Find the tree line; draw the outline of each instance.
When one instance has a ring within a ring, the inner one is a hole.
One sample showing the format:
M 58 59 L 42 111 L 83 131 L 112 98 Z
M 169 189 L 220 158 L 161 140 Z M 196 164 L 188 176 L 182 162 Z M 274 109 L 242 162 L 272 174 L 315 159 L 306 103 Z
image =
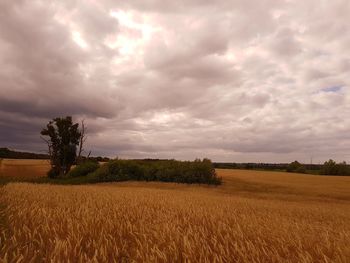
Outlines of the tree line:
M 12 150 L 6 147 L 2 147 L 1 149 L 0 147 L 0 158 L 5 159 L 25 159 L 40 160 L 38 159 L 45 160 L 49 160 L 50 158 L 51 157 L 47 154 L 36 153 L 30 152 L 24 152 Z M 86 160 L 91 160 L 99 162 L 107 162 L 111 159 L 109 157 L 95 156 L 88 156 L 90 157 L 85 156 L 81 156 L 81 160 L 85 161 Z
M 346 175 L 350 175 L 350 166 L 346 164 L 346 161 L 337 163 L 333 160 L 331 159 L 327 161 L 319 168 L 318 174 L 323 175 L 340 175 L 344 176 Z M 293 161 L 295 162 L 290 163 L 287 168 L 287 172 L 306 173 L 308 173 L 306 166 L 302 164 L 297 161 Z
M 221 169 L 250 169 L 255 170 L 278 171 L 283 171 L 295 173 L 317 174 L 322 175 L 350 175 L 350 166 L 345 162 L 341 162 L 337 163 L 331 159 L 321 164 L 303 164 L 297 161 L 294 161 L 290 163 L 251 163 L 224 163 L 214 162 L 214 167 Z
M 49 159 L 49 155 L 45 154 L 32 153 L 28 152 L 24 152 L 11 150 L 7 148 L 0 148 L 0 158 L 15 159 Z

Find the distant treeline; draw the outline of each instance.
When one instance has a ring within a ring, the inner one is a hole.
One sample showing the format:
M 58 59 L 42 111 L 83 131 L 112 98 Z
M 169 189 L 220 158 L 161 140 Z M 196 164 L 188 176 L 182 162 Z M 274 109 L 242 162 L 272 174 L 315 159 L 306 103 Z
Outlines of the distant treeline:
M 37 153 L 26 152 L 14 151 L 7 148 L 0 148 L 0 158 L 13 159 L 49 159 L 49 155 L 45 154 L 41 154 Z M 98 156 L 99 157 L 92 157 L 86 158 L 88 157 L 82 157 L 83 161 L 87 159 L 99 162 L 108 162 L 110 159 L 111 158 Z
M 7 148 L 0 148 L 0 158 L 15 159 L 49 159 L 49 156 L 46 154 L 40 154 L 36 153 L 24 152 L 14 151 Z
M 226 163 L 228 162 L 223 163 L 217 162 L 213 163 L 215 168 L 224 169 L 248 169 L 255 170 L 278 171 L 283 171 L 295 173 L 317 174 L 324 175 L 350 175 L 350 166 L 344 162 L 337 163 L 331 159 L 323 164 L 302 164 L 297 161 L 290 163 Z
M 263 170 L 287 170 L 287 169 L 290 164 L 288 163 L 235 163 L 219 162 L 215 162 L 213 163 L 215 168 L 224 169 L 244 169 Z M 303 166 L 308 170 L 316 170 L 316 171 L 321 169 L 323 165 L 319 164 L 304 164 Z

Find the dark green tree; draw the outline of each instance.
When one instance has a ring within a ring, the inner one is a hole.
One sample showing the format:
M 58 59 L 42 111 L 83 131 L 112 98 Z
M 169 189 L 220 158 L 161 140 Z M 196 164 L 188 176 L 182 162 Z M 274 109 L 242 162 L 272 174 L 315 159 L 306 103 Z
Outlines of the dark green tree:
M 48 175 L 53 178 L 58 176 L 67 174 L 72 166 L 76 161 L 77 153 L 77 148 L 80 142 L 80 139 L 82 135 L 79 129 L 79 123 L 73 123 L 71 115 L 64 118 L 56 118 L 49 122 L 46 127 L 41 131 L 41 135 L 49 138 L 47 139 L 43 137 L 41 138 L 47 143 L 51 162 L 51 170 Z
M 346 162 L 336 163 L 334 160 L 330 159 L 330 160 L 325 162 L 320 172 L 320 174 L 327 175 L 349 175 L 350 173 L 350 169 Z
M 341 162 L 337 164 L 338 171 L 338 175 L 348 175 L 350 174 L 350 170 L 348 165 L 347 165 L 345 161 Z
M 288 172 L 305 173 L 306 171 L 305 167 L 300 163 L 297 161 L 293 161 L 295 162 L 290 163 L 287 168 L 287 172 Z
M 327 161 L 323 164 L 323 166 L 321 170 L 321 174 L 326 175 L 334 175 L 338 174 L 338 170 L 336 162 L 333 160 L 331 159 Z

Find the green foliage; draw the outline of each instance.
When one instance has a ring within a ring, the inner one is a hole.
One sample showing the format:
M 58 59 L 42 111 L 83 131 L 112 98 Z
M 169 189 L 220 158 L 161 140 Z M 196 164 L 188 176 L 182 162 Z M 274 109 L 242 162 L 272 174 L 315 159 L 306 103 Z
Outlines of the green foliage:
M 76 160 L 77 145 L 79 145 L 79 140 L 81 136 L 81 132 L 79 130 L 79 124 L 77 123 L 73 124 L 72 117 L 68 116 L 64 118 L 56 118 L 49 122 L 46 127 L 41 131 L 41 135 L 50 137 L 47 141 L 49 149 L 49 153 L 51 161 L 53 171 L 49 175 L 57 177 L 58 176 L 67 174 L 72 166 Z
M 60 175 L 60 171 L 57 169 L 51 168 L 47 173 L 48 177 L 51 178 L 56 178 Z
M 93 172 L 97 170 L 100 166 L 98 163 L 99 162 L 90 161 L 86 161 L 84 162 L 79 164 L 71 170 L 69 171 L 67 175 L 68 177 L 72 177 L 87 176 L 88 174 Z
M 91 177 L 99 178 L 97 180 L 102 182 L 121 181 L 133 180 L 140 181 L 157 181 L 182 183 L 215 184 L 221 184 L 221 178 L 218 178 L 211 162 L 209 159 L 205 159 L 201 160 L 197 159 L 193 162 L 187 161 L 165 160 L 150 161 L 144 160 L 113 160 L 103 165 L 92 174 Z
M 106 157 L 103 157 L 99 156 L 97 157 L 88 157 L 88 158 L 88 159 L 93 160 L 97 162 L 106 162 L 110 161 L 110 158 Z M 82 159 L 84 160 L 86 157 L 83 156 Z
M 350 169 L 348 165 L 347 165 L 345 161 L 342 162 L 337 164 L 338 174 L 339 175 L 350 175 Z
M 325 175 L 350 175 L 350 169 L 346 162 L 342 162 L 337 164 L 334 160 L 330 159 L 330 160 L 325 162 L 320 172 L 320 174 Z
M 302 173 L 306 173 L 306 169 L 305 168 L 302 164 L 297 161 L 293 161 L 295 162 L 290 163 L 287 168 L 286 170 L 287 172 Z
M 297 173 L 306 173 L 306 170 L 304 166 L 303 165 L 299 167 L 294 171 Z
M 89 174 L 85 176 L 73 177 L 59 177 L 52 179 L 47 177 L 43 177 L 37 178 L 31 182 L 39 183 L 52 184 L 73 185 L 90 184 L 99 183 L 98 179 L 94 176 L 94 172 Z

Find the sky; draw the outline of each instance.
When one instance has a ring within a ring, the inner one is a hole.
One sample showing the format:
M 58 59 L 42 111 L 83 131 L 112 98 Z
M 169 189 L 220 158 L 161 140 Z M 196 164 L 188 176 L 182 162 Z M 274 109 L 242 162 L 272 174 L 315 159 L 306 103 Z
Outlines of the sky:
M 46 146 L 39 138 L 40 131 L 51 118 L 72 115 L 76 123 L 84 119 L 88 129 L 88 137 L 85 149 L 95 155 L 125 158 L 172 158 L 184 160 L 208 157 L 215 161 L 240 162 L 288 162 L 295 161 L 319 163 L 331 158 L 340 161 L 350 161 L 350 0 L 261 0 L 257 1 L 237 0 L 202 1 L 198 0 L 167 1 L 163 0 L 132 0 L 126 1 L 98 0 L 12 0 L 0 2 L 0 146 L 20 150 L 43 152 Z

